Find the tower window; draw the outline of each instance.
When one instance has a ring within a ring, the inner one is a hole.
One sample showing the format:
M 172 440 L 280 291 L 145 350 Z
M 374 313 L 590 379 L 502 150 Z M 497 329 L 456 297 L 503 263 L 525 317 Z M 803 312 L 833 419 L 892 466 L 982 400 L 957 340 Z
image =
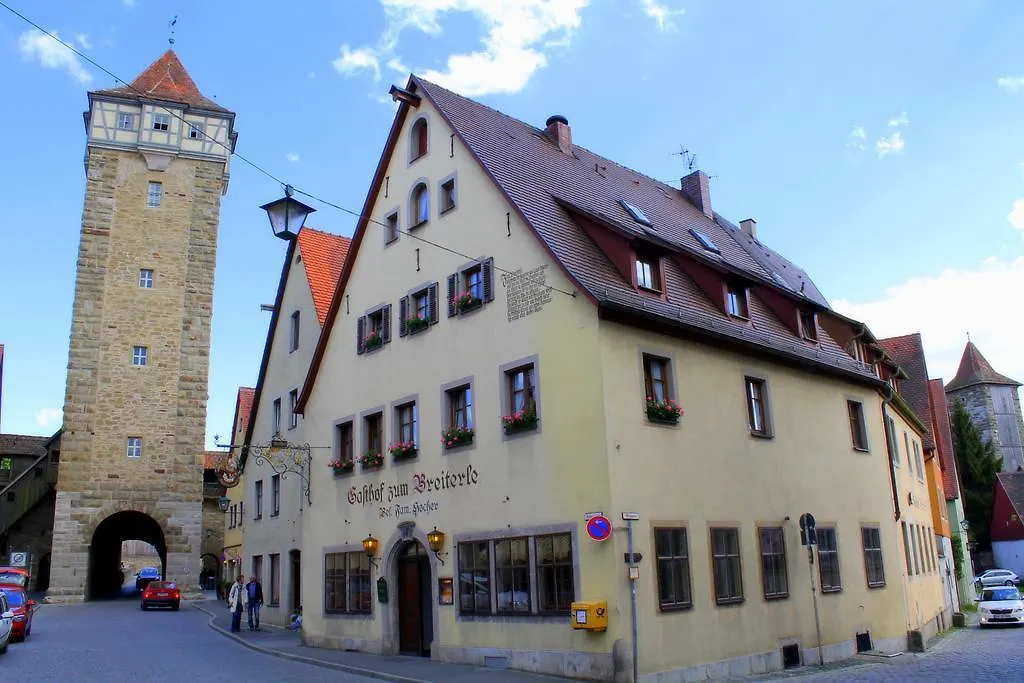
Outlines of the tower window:
M 120 113 L 118 116 L 118 128 L 124 130 L 135 130 L 134 115 L 131 113 Z
M 422 118 L 414 123 L 411 133 L 411 148 L 410 161 L 414 161 L 426 155 L 428 151 L 428 130 L 427 121 Z
M 148 186 L 147 205 L 151 208 L 157 208 L 161 206 L 162 196 L 162 183 L 158 182 L 149 182 Z
M 188 139 L 202 139 L 205 135 L 205 124 L 201 123 L 189 123 Z
M 142 454 L 142 437 L 128 437 L 127 442 L 127 457 L 132 458 L 140 458 Z
M 154 272 L 150 269 L 141 269 L 139 277 L 139 286 L 142 288 L 153 288 L 154 282 Z
M 153 130 L 160 131 L 168 131 L 170 118 L 168 114 L 154 114 L 153 119 Z
M 138 367 L 142 367 L 147 365 L 148 355 L 148 349 L 144 346 L 133 346 L 132 365 Z

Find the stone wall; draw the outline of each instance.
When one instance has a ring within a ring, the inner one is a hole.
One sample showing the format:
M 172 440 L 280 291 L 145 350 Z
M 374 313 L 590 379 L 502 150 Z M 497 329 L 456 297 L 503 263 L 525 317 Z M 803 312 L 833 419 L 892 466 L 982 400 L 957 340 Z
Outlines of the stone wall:
M 38 579 L 47 580 L 45 573 L 41 576 L 40 571 L 40 564 L 50 552 L 53 532 L 54 506 L 55 495 L 51 492 L 31 510 L 17 521 L 6 533 L 6 554 L 0 548 L 0 565 L 9 564 L 11 552 L 29 552 L 31 557 L 30 571 L 31 575 L 29 586 L 30 590 L 39 590 Z
M 199 575 L 202 528 L 202 489 L 210 332 L 218 218 L 224 167 L 220 162 L 175 158 L 160 172 L 138 152 L 88 148 L 87 179 L 72 322 L 61 460 L 55 515 L 51 597 L 71 602 L 86 598 L 91 536 L 101 521 L 117 511 L 132 510 L 146 514 L 161 525 L 167 550 L 167 577 L 188 583 Z M 147 207 L 148 182 L 162 182 L 161 207 Z M 128 459 L 126 443 L 129 436 L 143 437 L 142 458 Z M 148 347 L 147 367 L 132 367 L 132 347 Z M 139 287 L 139 269 L 154 270 L 154 288 Z M 155 545 L 162 539 L 142 539 Z
M 1016 471 L 1018 467 L 1024 464 L 1019 455 L 1020 451 L 1019 441 L 1024 432 L 1024 421 L 1021 417 L 1020 397 L 1016 389 L 1011 390 L 1011 399 L 1015 418 L 1009 426 L 1016 429 L 1017 435 L 1005 434 L 1007 442 L 1004 449 L 1003 437 L 997 424 L 996 409 L 990 385 L 978 384 L 949 392 L 948 396 L 951 406 L 954 401 L 962 401 L 971 417 L 973 423 L 980 429 L 983 441 L 993 441 L 996 452 L 1003 460 L 1003 471 Z

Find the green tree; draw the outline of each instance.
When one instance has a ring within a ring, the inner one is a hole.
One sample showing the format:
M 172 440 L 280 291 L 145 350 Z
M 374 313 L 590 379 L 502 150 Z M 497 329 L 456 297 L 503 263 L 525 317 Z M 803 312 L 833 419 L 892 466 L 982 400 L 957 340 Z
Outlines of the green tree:
M 955 452 L 961 477 L 962 494 L 965 516 L 969 524 L 970 537 L 978 543 L 979 549 L 988 550 L 990 546 L 990 530 L 997 474 L 1001 471 L 1002 459 L 997 456 L 992 441 L 983 441 L 981 431 L 973 422 L 962 401 L 955 401 L 952 410 L 952 429 Z

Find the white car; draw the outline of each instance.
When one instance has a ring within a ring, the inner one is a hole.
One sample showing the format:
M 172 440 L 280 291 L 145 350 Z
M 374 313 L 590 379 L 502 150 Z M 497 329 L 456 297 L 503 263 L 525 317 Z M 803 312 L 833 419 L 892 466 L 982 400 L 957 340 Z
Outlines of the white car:
M 1020 578 L 1012 571 L 1000 569 L 991 569 L 981 574 L 977 579 L 983 587 L 998 586 L 1013 586 L 1020 582 Z
M 0 592 L 0 654 L 7 653 L 10 636 L 12 630 L 14 615 L 8 604 L 6 596 L 3 592 Z
M 994 587 L 983 589 L 978 608 L 981 627 L 1000 624 L 1019 624 L 1024 623 L 1024 602 L 1021 595 L 1015 587 Z

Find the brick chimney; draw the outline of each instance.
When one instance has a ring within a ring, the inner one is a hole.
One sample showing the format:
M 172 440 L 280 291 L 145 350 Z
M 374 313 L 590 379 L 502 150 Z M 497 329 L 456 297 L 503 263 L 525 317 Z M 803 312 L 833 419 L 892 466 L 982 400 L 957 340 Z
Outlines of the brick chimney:
M 564 116 L 555 114 L 551 116 L 547 119 L 545 133 L 557 142 L 559 149 L 564 153 L 568 155 L 572 155 L 572 149 L 571 130 L 569 126 L 568 121 Z
M 744 234 L 754 239 L 757 239 L 756 228 L 756 221 L 753 219 L 747 219 L 740 221 L 740 228 L 743 233 Z
M 697 170 L 681 179 L 681 190 L 686 198 L 697 208 L 703 212 L 707 217 L 713 219 L 713 213 L 711 205 L 708 176 L 703 171 Z

